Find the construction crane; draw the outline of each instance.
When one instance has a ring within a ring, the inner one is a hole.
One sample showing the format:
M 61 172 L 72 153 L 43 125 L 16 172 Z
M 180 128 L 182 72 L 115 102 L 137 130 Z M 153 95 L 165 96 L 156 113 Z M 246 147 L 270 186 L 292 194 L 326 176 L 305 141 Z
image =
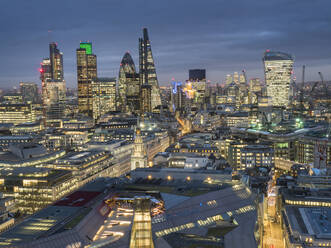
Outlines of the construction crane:
M 324 78 L 321 72 L 318 72 L 319 76 L 320 76 L 321 82 L 324 87 L 325 93 L 327 97 L 327 92 L 328 90 L 326 82 L 325 83 Z
M 302 115 L 304 110 L 303 97 L 304 86 L 305 80 L 305 65 L 303 65 L 302 70 L 302 84 L 300 90 L 299 98 L 300 106 L 300 111 Z
M 314 91 L 319 83 L 321 82 L 324 88 L 325 99 L 328 99 L 329 95 L 328 97 L 328 88 L 326 82 L 324 80 L 323 74 L 320 72 L 318 72 L 320 79 L 320 81 L 315 82 L 310 91 L 310 95 L 311 95 L 315 92 Z M 312 103 L 310 107 L 312 108 Z
M 309 92 L 313 93 L 318 84 L 321 82 L 326 90 L 327 90 L 326 83 L 325 85 L 324 78 L 321 72 L 318 72 L 319 76 L 321 80 L 322 81 L 319 81 L 315 82 L 313 86 L 312 87 L 311 91 Z

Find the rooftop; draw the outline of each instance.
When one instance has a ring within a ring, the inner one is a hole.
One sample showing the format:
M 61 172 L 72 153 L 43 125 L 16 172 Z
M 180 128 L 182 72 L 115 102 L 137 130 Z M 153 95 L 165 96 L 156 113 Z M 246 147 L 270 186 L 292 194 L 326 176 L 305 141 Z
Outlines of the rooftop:
M 263 60 L 265 61 L 280 60 L 293 60 L 293 57 L 289 54 L 288 54 L 281 52 L 267 50 L 264 54 Z

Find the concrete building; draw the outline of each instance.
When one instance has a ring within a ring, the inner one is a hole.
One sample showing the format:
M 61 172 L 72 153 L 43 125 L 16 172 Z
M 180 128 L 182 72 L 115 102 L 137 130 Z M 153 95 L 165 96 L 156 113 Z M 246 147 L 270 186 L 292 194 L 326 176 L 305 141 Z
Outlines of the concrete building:
M 205 156 L 203 156 L 197 155 L 193 153 L 172 153 L 168 159 L 168 167 L 175 168 L 193 169 L 197 169 L 206 168 L 209 163 L 210 163 L 209 159 Z
M 47 167 L 54 169 L 61 170 L 72 171 L 73 176 L 77 179 L 77 183 L 80 187 L 87 183 L 94 180 L 99 177 L 109 177 L 113 176 L 118 175 L 116 167 L 113 166 L 113 157 L 110 152 L 105 151 L 91 150 L 92 151 L 71 152 L 62 157 L 55 160 L 55 161 L 48 164 Z
M 248 145 L 241 149 L 241 166 L 240 164 L 241 169 L 263 167 L 273 168 L 274 166 L 274 153 L 273 149 L 267 146 L 263 145 Z

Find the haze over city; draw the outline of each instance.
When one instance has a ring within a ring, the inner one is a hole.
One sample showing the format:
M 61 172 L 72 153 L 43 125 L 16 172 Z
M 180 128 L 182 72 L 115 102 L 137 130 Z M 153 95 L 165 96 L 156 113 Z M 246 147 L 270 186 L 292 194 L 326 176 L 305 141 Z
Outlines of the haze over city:
M 118 76 L 119 64 L 125 51 L 130 50 L 136 64 L 138 61 L 137 38 L 143 27 L 149 28 L 160 85 L 165 85 L 173 78 L 179 81 L 188 80 L 187 69 L 203 67 L 207 69 L 207 79 L 213 82 L 224 82 L 226 74 L 246 69 L 248 78 L 257 77 L 264 78 L 262 60 L 263 52 L 268 49 L 290 53 L 295 57 L 294 72 L 301 75 L 299 69 L 303 64 L 307 65 L 306 72 L 306 81 L 318 80 L 318 71 L 322 71 L 326 79 L 331 79 L 330 61 L 331 17 L 329 12 L 331 2 L 326 0 L 313 1 L 307 0 L 281 0 L 261 1 L 257 0 L 217 1 L 198 1 L 194 0 L 168 1 L 99 1 L 57 1 L 53 3 L 46 1 L 32 0 L 34 1 L 3 1 L 0 13 L 0 26 L 2 41 L 0 48 L 2 59 L 0 63 L 0 87 L 12 87 L 20 81 L 32 81 L 39 84 L 39 64 L 47 51 L 49 42 L 56 41 L 64 56 L 64 72 L 68 87 L 76 87 L 76 65 L 75 50 L 81 41 L 92 41 L 94 53 L 98 56 L 98 72 L 100 76 Z M 302 76 L 297 76 L 299 81 Z

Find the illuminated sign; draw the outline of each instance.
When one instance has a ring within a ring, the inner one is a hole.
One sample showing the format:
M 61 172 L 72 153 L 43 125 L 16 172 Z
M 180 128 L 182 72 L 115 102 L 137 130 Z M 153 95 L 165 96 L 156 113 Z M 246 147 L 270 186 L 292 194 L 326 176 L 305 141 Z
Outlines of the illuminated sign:
M 86 50 L 86 54 L 92 54 L 92 43 L 86 42 L 82 42 L 81 44 L 80 42 L 80 47 L 81 49 L 85 49 Z

